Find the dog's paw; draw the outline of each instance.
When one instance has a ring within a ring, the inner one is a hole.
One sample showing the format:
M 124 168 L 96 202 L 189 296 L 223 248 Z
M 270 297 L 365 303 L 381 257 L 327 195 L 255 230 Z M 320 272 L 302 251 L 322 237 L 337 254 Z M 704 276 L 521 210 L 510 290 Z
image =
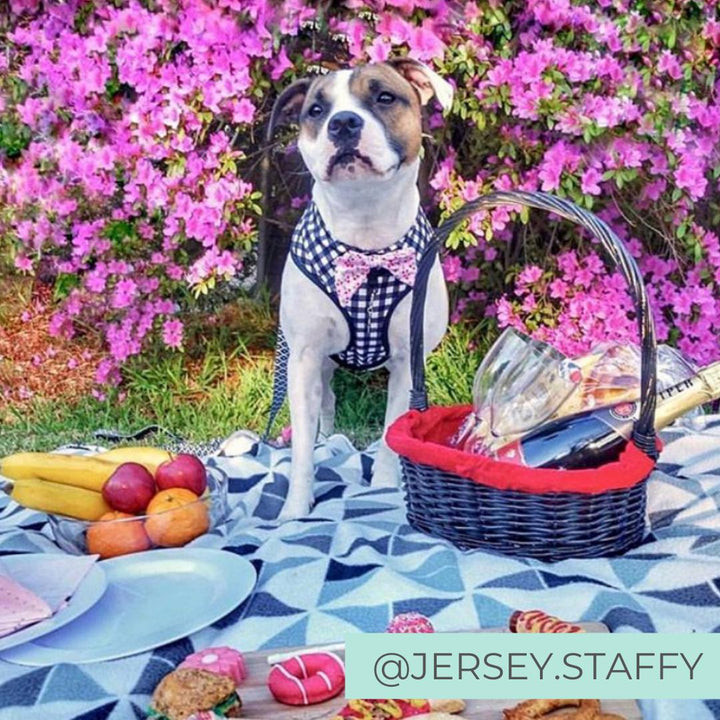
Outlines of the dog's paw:
M 371 487 L 376 489 L 381 488 L 397 488 L 400 484 L 400 466 L 399 461 L 396 455 L 385 448 L 381 447 L 377 455 L 373 468 L 373 473 L 371 481 Z
M 400 485 L 400 476 L 396 473 L 384 474 L 374 473 L 370 485 L 372 489 L 394 488 L 398 488 Z
M 311 491 L 308 492 L 303 489 L 297 491 L 293 491 L 291 482 L 291 489 L 288 494 L 282 510 L 278 517 L 279 522 L 286 522 L 308 516 L 314 504 L 314 498 Z

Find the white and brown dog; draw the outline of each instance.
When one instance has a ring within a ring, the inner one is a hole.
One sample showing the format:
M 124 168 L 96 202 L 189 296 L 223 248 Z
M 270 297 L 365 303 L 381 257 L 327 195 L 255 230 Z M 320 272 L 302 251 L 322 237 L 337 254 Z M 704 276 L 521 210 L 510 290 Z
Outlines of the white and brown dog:
M 294 83 L 278 97 L 270 122 L 270 132 L 281 121 L 296 122 L 300 127 L 298 147 L 314 181 L 312 201 L 295 230 L 282 278 L 280 324 L 289 349 L 288 389 L 293 437 L 290 488 L 281 519 L 305 516 L 313 504 L 313 449 L 318 430 L 327 436 L 333 432 L 335 398 L 329 382 L 338 363 L 357 368 L 387 367 L 390 374 L 384 429 L 408 408 L 410 386 L 410 302 L 416 264 L 432 233 L 420 206 L 417 182 L 422 135 L 421 109 L 434 95 L 445 109 L 451 105 L 453 88 L 428 67 L 407 58 L 334 72 Z M 440 342 L 448 322 L 448 298 L 440 264 L 437 260 L 429 276 L 425 315 L 424 346 L 427 353 Z M 397 486 L 399 473 L 397 458 L 383 441 L 374 465 L 372 487 Z

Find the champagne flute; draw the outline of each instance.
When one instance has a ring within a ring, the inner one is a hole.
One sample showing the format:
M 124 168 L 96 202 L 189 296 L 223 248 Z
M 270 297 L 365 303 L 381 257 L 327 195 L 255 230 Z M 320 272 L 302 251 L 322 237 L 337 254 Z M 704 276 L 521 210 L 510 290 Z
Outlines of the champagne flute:
M 515 355 L 523 349 L 529 339 L 512 328 L 506 328 L 485 355 L 475 375 L 473 386 L 473 400 L 474 410 L 465 420 L 452 440 L 452 444 L 469 452 L 481 453 L 484 439 L 490 430 L 489 423 L 489 398 L 490 392 L 499 375 L 512 363 Z
M 511 328 L 507 328 L 486 355 L 476 374 L 473 388 L 474 415 L 461 426 L 458 443 L 465 451 L 477 454 L 492 454 L 494 450 L 545 421 L 553 414 L 582 381 L 582 375 L 578 366 L 549 344 L 535 340 Z
M 523 351 L 517 354 L 514 362 L 508 365 L 492 386 L 489 396 L 491 432 L 496 444 L 499 440 L 504 444 L 508 437 L 521 435 L 549 419 L 582 381 L 581 369 L 562 353 L 544 342 L 529 339 Z

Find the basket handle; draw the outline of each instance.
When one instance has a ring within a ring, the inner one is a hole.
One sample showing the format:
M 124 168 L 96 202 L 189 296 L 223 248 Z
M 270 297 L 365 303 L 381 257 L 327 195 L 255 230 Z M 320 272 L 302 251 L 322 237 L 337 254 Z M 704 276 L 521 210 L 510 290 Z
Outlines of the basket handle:
M 424 411 L 429 406 L 425 384 L 423 340 L 424 314 L 428 278 L 439 251 L 456 225 L 480 210 L 505 205 L 521 205 L 553 212 L 586 228 L 601 242 L 607 254 L 621 271 L 628 285 L 636 313 L 641 344 L 641 364 L 640 413 L 633 430 L 633 442 L 652 459 L 657 457 L 654 423 L 656 400 L 656 344 L 654 324 L 644 284 L 636 263 L 623 243 L 607 224 L 594 215 L 569 201 L 546 193 L 521 191 L 501 191 L 484 196 L 467 203 L 448 217 L 436 230 L 434 239 L 427 247 L 419 261 L 411 305 L 410 326 L 412 387 L 409 408 Z

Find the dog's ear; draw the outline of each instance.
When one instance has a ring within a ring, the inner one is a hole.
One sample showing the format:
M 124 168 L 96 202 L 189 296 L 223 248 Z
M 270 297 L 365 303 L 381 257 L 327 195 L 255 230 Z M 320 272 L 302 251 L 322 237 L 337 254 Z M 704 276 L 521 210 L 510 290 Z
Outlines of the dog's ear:
M 286 124 L 295 123 L 298 121 L 301 108 L 312 80 L 305 78 L 296 81 L 282 92 L 274 103 L 266 135 L 268 142 L 272 139 L 273 134 L 277 126 Z
M 452 85 L 423 63 L 407 57 L 388 59 L 386 63 L 399 73 L 415 88 L 419 95 L 422 104 L 426 105 L 433 96 L 437 98 L 443 108 L 447 110 L 451 107 L 454 91 Z

